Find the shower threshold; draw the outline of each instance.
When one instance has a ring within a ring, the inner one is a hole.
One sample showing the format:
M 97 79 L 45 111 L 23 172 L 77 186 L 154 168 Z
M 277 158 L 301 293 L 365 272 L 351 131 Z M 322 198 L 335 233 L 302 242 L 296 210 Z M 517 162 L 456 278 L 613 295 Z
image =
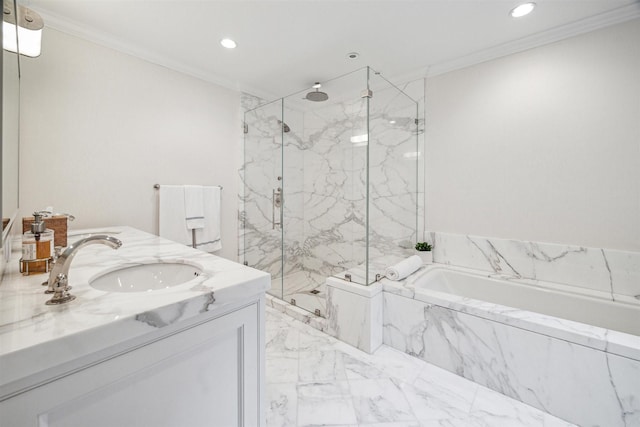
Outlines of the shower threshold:
M 326 315 L 326 276 L 310 271 L 302 270 L 286 275 L 282 281 L 279 277 L 272 279 L 272 288 L 269 293 L 277 298 L 281 299 L 285 302 L 309 312 L 313 315 L 324 318 Z M 279 288 L 282 282 L 282 290 Z

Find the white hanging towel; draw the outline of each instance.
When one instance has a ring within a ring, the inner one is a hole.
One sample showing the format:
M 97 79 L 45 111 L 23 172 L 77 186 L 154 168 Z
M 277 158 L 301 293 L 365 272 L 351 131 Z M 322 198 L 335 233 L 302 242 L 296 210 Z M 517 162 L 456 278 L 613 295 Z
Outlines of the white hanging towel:
M 385 272 L 386 277 L 392 280 L 396 281 L 401 280 L 408 276 L 419 269 L 423 264 L 422 260 L 418 255 L 413 255 L 387 268 Z
M 205 224 L 204 228 L 196 230 L 196 248 L 206 252 L 213 252 L 222 249 L 221 238 L 220 218 L 221 202 L 221 188 L 218 186 L 203 186 L 204 216 L 204 220 Z
M 190 230 L 193 229 L 201 229 L 205 227 L 204 200 L 203 187 L 198 185 L 184 185 L 184 203 L 186 227 Z
M 159 235 L 164 238 L 187 245 L 191 246 L 192 242 L 191 231 L 187 229 L 185 221 L 185 199 L 183 186 L 167 185 L 161 185 L 159 191 Z

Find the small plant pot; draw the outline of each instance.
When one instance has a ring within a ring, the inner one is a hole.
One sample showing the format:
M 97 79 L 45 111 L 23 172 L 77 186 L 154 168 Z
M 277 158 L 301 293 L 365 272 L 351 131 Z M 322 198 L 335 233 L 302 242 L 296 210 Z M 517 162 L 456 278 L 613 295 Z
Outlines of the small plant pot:
M 434 263 L 433 262 L 433 256 L 432 251 L 417 251 L 418 257 L 419 255 L 425 265 Z

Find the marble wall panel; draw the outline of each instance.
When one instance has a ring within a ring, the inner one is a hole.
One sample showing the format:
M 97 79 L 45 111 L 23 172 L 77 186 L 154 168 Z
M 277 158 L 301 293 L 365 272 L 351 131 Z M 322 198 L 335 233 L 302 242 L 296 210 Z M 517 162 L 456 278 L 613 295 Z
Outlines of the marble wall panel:
M 512 277 L 564 284 L 597 292 L 614 300 L 623 297 L 631 297 L 631 302 L 635 296 L 640 295 L 640 253 L 578 246 L 513 240 L 436 232 L 431 234 L 434 245 L 434 262 L 476 269 Z

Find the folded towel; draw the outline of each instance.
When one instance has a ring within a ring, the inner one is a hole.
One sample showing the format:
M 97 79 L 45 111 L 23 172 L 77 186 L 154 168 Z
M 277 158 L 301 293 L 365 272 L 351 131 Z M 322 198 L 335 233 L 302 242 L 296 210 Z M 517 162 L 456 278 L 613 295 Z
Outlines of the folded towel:
M 423 264 L 422 260 L 418 255 L 413 255 L 389 267 L 385 270 L 385 274 L 387 278 L 394 281 L 401 280 L 408 276 L 419 269 Z
M 221 189 L 216 185 L 211 187 L 203 187 L 204 215 L 204 220 L 205 224 L 204 228 L 196 230 L 196 248 L 208 252 L 218 251 L 222 248 L 221 241 L 220 215 L 221 201 Z
M 184 185 L 184 201 L 185 217 L 187 229 L 201 229 L 205 227 L 205 222 L 203 194 L 203 187 L 196 185 Z
M 187 245 L 191 246 L 192 238 L 190 230 L 186 229 L 185 218 L 184 191 L 184 186 L 161 185 L 159 191 L 159 235 L 164 238 Z

